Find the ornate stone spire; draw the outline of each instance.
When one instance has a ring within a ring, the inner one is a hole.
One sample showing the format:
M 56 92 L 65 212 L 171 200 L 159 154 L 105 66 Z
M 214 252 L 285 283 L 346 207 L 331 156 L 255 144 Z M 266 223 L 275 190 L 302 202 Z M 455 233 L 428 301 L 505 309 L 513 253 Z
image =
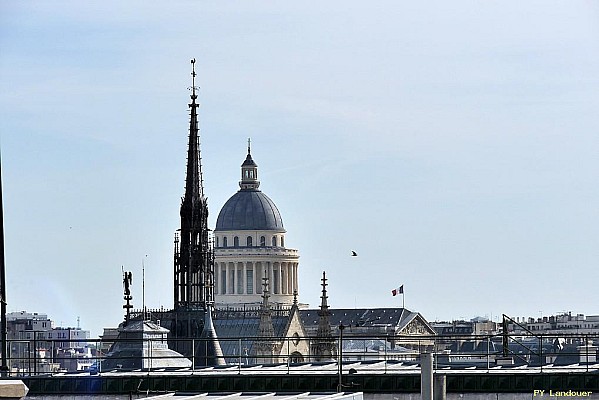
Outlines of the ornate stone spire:
M 256 360 L 258 364 L 267 364 L 276 362 L 274 354 L 278 344 L 274 337 L 274 328 L 272 320 L 272 315 L 269 300 L 268 277 L 263 278 L 262 302 L 260 310 L 260 323 L 258 333 L 258 337 L 255 342 Z
M 335 347 L 330 322 L 330 313 L 327 301 L 328 297 L 326 287 L 327 285 L 326 272 L 323 271 L 322 284 L 322 291 L 320 309 L 318 312 L 319 317 L 319 321 L 316 336 L 312 343 L 312 352 L 316 361 L 324 361 L 331 360 L 335 352 Z
M 318 327 L 317 336 L 322 337 L 326 337 L 331 336 L 330 315 L 329 308 L 327 300 L 328 299 L 326 287 L 328 286 L 326 277 L 326 273 L 327 272 L 323 271 L 322 284 L 322 291 L 320 309 L 318 312 L 319 318 L 319 323 Z
M 209 242 L 208 227 L 208 213 L 207 200 L 204 195 L 199 139 L 199 133 L 197 113 L 198 108 L 195 81 L 195 59 L 191 60 L 192 68 L 192 78 L 190 112 L 190 120 L 185 192 L 182 201 L 180 212 L 181 221 L 180 236 L 176 235 L 175 242 L 174 277 L 174 305 L 175 309 L 183 308 L 191 310 L 196 309 L 206 309 L 206 302 L 213 302 L 212 289 L 207 283 L 212 282 L 213 266 L 212 248 Z
M 245 160 L 241 166 L 241 180 L 239 183 L 241 190 L 257 190 L 261 183 L 258 180 L 258 171 L 257 164 L 253 160 L 251 154 L 251 141 L 248 137 L 248 153 Z
M 263 286 L 262 295 L 262 299 L 263 299 L 260 310 L 260 314 L 259 337 L 274 337 L 274 329 L 272 321 L 272 315 L 269 300 L 270 295 L 268 285 L 270 280 L 264 276 L 262 286 Z

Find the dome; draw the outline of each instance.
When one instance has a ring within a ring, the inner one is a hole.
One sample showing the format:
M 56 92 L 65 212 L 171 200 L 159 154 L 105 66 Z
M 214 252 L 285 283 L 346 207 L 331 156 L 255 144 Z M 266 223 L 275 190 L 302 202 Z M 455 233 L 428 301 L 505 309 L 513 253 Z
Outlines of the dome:
M 268 230 L 281 232 L 285 232 L 281 216 L 279 211 L 274 203 L 270 198 L 260 191 L 255 189 L 253 190 L 242 189 L 232 196 L 225 204 L 222 208 L 218 216 L 215 231 L 256 230 Z

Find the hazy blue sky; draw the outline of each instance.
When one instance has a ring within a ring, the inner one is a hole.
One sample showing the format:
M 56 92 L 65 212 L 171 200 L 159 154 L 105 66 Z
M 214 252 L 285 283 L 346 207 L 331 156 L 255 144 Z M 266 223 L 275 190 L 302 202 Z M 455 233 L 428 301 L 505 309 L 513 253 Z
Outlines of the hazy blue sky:
M 212 228 L 221 205 L 237 190 L 247 137 L 251 137 L 263 191 L 276 202 L 288 231 L 286 245 L 300 250 L 300 301 L 317 306 L 323 269 L 330 278 L 330 303 L 332 307 L 401 306 L 401 297 L 391 297 L 391 289 L 404 284 L 406 307 L 419 311 L 429 320 L 507 315 L 535 317 L 565 311 L 599 315 L 599 3 L 592 1 L 326 1 L 122 2 L 1 1 L 0 5 L 0 119 L 9 311 L 44 311 L 59 324 L 74 326 L 77 320 L 94 335 L 122 320 L 121 266 L 133 271 L 134 306 L 141 306 L 141 261 L 146 258 L 146 305 L 172 307 L 172 245 L 184 183 L 191 58 L 197 58 L 203 165 Z

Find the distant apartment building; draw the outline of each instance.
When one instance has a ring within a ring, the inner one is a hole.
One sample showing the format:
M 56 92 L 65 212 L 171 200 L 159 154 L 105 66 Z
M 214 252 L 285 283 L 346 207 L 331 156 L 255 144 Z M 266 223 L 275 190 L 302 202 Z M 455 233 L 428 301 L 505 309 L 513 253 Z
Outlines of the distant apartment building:
M 599 315 L 594 315 L 586 316 L 583 314 L 573 314 L 569 312 L 560 314 L 535 318 L 529 317 L 510 317 L 513 321 L 508 323 L 508 332 L 512 334 L 521 335 L 528 334 L 567 335 L 599 335 Z M 452 335 L 456 336 L 471 335 L 495 335 L 503 331 L 502 323 L 497 322 L 493 322 L 485 318 L 477 317 L 468 321 L 462 320 L 456 320 L 449 322 L 432 322 L 431 325 L 435 330 L 438 335 L 448 336 Z
M 520 317 L 511 318 L 517 323 L 509 323 L 508 328 L 509 332 L 521 334 L 527 330 L 536 333 L 551 335 L 599 335 L 599 315 L 594 315 L 586 316 L 583 314 L 573 314 L 569 312 L 556 315 L 533 318 L 518 318 Z
M 23 340 L 33 340 L 40 333 L 54 329 L 54 323 L 48 318 L 46 314 L 34 313 L 29 313 L 25 311 L 7 313 L 7 334 L 8 339 Z
M 489 319 L 481 317 L 477 317 L 468 321 L 462 320 L 456 320 L 449 322 L 432 322 L 431 324 L 437 335 L 448 336 L 487 335 L 492 335 L 497 334 L 498 324 L 489 320 Z
M 52 372 L 60 370 L 68 371 L 81 370 L 90 364 L 92 354 L 87 341 L 90 337 L 90 332 L 77 327 L 56 327 L 53 321 L 48 318 L 47 314 L 20 311 L 7 313 L 7 338 L 9 342 L 9 357 L 11 364 L 11 368 L 17 372 L 21 371 L 42 372 Z

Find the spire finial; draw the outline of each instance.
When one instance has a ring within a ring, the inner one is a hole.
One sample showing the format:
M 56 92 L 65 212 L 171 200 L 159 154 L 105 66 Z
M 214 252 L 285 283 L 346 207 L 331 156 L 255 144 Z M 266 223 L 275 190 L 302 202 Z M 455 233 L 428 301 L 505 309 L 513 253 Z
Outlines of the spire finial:
M 193 90 L 192 91 L 192 93 L 191 97 L 194 103 L 195 103 L 195 99 L 197 98 L 196 91 L 196 89 L 200 89 L 199 88 L 195 86 L 195 78 L 197 74 L 196 75 L 195 69 L 195 65 L 196 61 L 194 57 L 192 60 L 191 58 L 192 70 L 191 74 L 192 78 L 192 85 L 189 89 Z
M 251 153 L 251 138 L 248 138 L 248 155 L 252 154 Z
M 325 312 L 328 308 L 328 306 L 327 299 L 328 299 L 326 287 L 329 285 L 325 282 L 327 282 L 326 273 L 327 272 L 323 271 L 322 280 L 321 278 L 322 284 L 321 307 L 321 311 Z
M 269 298 L 270 296 L 268 287 L 269 283 L 269 279 L 267 276 L 267 271 L 264 271 L 265 276 L 262 278 L 263 282 L 262 284 L 263 288 L 262 293 L 263 303 L 262 305 L 264 310 L 267 310 L 269 307 Z

